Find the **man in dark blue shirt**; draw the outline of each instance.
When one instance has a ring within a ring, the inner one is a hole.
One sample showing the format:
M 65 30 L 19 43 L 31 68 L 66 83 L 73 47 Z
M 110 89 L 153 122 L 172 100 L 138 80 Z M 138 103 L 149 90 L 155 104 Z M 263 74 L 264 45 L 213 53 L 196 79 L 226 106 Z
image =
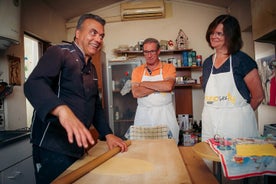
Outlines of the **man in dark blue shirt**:
M 52 46 L 46 51 L 24 85 L 24 91 L 27 98 L 34 108 L 33 120 L 31 130 L 31 141 L 33 145 L 33 157 L 35 169 L 36 183 L 49 183 L 53 180 L 84 154 L 85 150 L 91 143 L 92 146 L 95 142 L 88 129 L 92 125 L 97 129 L 101 137 L 105 138 L 110 149 L 116 146 L 120 147 L 122 152 L 127 151 L 127 146 L 123 140 L 113 135 L 108 123 L 106 122 L 99 95 L 98 86 L 98 79 L 95 67 L 92 63 L 92 56 L 100 50 L 103 42 L 105 20 L 96 15 L 90 14 L 85 14 L 79 19 L 75 33 L 74 41 L 72 44 Z

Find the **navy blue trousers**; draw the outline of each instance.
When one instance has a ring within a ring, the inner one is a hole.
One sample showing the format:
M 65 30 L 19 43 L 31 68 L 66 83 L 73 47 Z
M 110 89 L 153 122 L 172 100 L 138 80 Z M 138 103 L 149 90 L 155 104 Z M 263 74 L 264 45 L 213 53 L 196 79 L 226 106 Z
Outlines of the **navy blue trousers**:
M 33 158 L 34 168 L 35 172 L 36 184 L 48 184 L 50 183 L 57 177 L 62 173 L 71 165 L 77 160 L 77 158 L 68 156 L 66 155 L 55 152 L 33 145 Z

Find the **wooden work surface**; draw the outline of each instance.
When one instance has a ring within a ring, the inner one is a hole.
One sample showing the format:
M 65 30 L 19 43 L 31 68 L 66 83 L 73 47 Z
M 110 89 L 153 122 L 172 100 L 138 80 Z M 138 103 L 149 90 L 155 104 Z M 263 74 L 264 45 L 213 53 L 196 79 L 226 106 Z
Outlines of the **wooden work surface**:
M 215 177 L 212 172 L 208 167 L 201 157 L 201 156 L 194 152 L 193 147 L 191 146 L 179 146 L 179 149 L 184 162 L 187 169 L 190 175 L 190 177 L 192 181 L 192 183 L 197 184 L 217 184 L 219 183 L 217 179 Z
M 195 152 L 200 156 L 200 157 L 205 158 L 212 161 L 219 162 L 220 162 L 220 160 L 218 156 L 211 148 L 208 144 L 209 143 L 203 142 L 201 142 L 196 144 L 192 147 L 194 151 Z
M 178 148 L 174 140 L 169 139 L 163 140 L 132 140 L 127 152 L 119 153 L 90 172 L 75 182 L 76 183 L 86 184 L 95 183 L 118 183 L 122 184 L 126 183 L 137 184 L 141 184 L 145 183 L 156 184 L 170 183 L 177 184 L 192 183 L 188 172 L 182 159 Z M 65 171 L 61 176 L 63 176 L 76 169 L 100 155 L 108 151 L 106 143 L 99 141 L 94 147 L 89 150 L 89 154 L 76 162 Z M 121 162 L 118 164 L 111 164 L 116 160 Z M 129 160 L 129 162 L 125 161 Z

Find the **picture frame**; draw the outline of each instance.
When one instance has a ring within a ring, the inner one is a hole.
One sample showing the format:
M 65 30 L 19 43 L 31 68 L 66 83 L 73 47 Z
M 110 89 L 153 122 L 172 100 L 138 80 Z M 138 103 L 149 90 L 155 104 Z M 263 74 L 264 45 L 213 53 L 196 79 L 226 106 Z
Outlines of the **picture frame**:
M 21 85 L 21 67 L 20 58 L 15 56 L 8 55 L 9 69 L 9 84 L 14 85 Z
M 263 89 L 264 91 L 265 97 L 263 101 L 263 104 L 268 105 L 270 105 L 271 92 L 270 87 L 271 89 L 271 81 L 275 76 L 275 68 L 276 67 L 272 66 L 272 62 L 275 61 L 275 55 L 269 55 L 271 56 L 264 57 L 257 60 L 258 70 L 261 80 Z

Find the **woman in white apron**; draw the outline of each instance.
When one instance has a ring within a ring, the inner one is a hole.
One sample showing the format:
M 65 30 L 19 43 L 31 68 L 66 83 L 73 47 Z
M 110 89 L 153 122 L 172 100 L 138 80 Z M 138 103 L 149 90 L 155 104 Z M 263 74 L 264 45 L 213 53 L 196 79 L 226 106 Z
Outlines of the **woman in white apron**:
M 174 140 L 178 143 L 179 129 L 179 127 L 176 119 L 175 112 L 172 101 L 172 96 L 171 92 L 156 92 L 147 96 L 143 97 L 137 99 L 138 105 L 134 121 L 134 125 L 143 126 L 167 125 L 169 129 L 172 134 Z M 160 70 L 160 74 L 159 75 L 151 76 L 145 76 L 146 70 L 145 68 L 144 73 L 142 78 L 142 82 L 145 81 L 163 81 L 162 71 L 162 67 Z
M 263 91 L 258 73 L 256 62 L 240 50 L 242 43 L 239 24 L 235 18 L 229 15 L 220 15 L 210 24 L 206 34 L 206 38 L 211 48 L 216 50 L 215 54 L 204 61 L 203 68 L 203 87 L 205 90 L 204 106 L 202 116 L 202 141 L 212 138 L 217 134 L 222 137 L 234 138 L 241 137 L 255 137 L 259 135 L 257 128 L 257 123 L 254 110 L 256 110 L 263 98 Z
M 257 123 L 254 112 L 252 108 L 240 94 L 235 84 L 232 69 L 232 60 L 230 55 L 230 71 L 228 72 L 217 74 L 213 74 L 213 65 L 209 79 L 206 86 L 205 93 L 204 107 L 202 116 L 203 122 L 202 136 L 202 140 L 213 137 L 217 134 L 224 137 L 229 137 L 233 138 L 238 137 L 257 137 Z

